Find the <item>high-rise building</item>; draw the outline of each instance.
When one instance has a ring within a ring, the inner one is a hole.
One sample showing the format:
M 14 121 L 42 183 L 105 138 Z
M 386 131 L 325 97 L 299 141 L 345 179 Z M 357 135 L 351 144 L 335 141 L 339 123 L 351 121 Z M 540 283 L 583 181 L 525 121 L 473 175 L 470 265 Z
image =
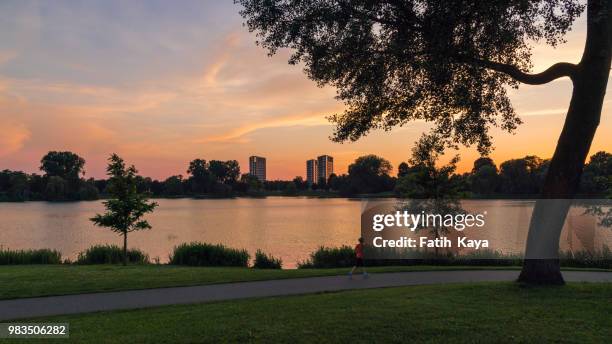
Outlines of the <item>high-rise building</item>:
M 315 183 L 318 183 L 318 161 L 315 159 L 311 159 L 306 161 L 306 178 L 308 185 L 311 185 Z
M 317 180 L 323 179 L 326 183 L 329 181 L 329 177 L 334 173 L 333 166 L 333 157 L 332 157 L 328 155 L 322 155 L 317 158 L 318 172 Z
M 254 156 L 250 156 L 249 159 L 249 174 L 256 176 L 262 182 L 266 180 L 266 158 L 262 157 Z

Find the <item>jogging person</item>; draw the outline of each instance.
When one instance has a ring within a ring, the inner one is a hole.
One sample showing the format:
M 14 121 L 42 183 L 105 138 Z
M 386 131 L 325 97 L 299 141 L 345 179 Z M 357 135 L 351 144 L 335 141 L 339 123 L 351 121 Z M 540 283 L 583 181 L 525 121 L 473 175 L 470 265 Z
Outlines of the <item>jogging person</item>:
M 348 274 L 350 279 L 352 279 L 352 276 L 354 272 L 355 272 L 357 268 L 361 268 L 362 274 L 364 279 L 369 277 L 365 269 L 364 262 L 363 248 L 364 242 L 364 240 L 361 236 L 358 240 L 358 244 L 356 245 L 354 250 L 355 254 L 355 264 L 351 270 Z

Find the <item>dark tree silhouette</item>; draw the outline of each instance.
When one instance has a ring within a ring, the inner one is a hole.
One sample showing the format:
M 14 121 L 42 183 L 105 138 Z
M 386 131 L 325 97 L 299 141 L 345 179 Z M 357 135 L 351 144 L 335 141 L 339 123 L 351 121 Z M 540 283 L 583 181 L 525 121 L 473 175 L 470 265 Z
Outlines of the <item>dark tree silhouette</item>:
M 214 183 L 214 176 L 211 175 L 209 168 L 209 164 L 206 160 L 202 159 L 193 159 L 189 164 L 188 168 L 187 173 L 191 175 L 189 179 L 191 186 L 191 190 L 195 193 L 204 193 L 209 191 L 212 183 Z M 172 180 L 171 183 L 177 184 L 176 180 Z M 178 184 L 182 184 L 182 181 L 178 183 Z M 177 188 L 174 189 L 178 190 Z
M 78 199 L 78 194 L 81 174 L 85 174 L 84 168 L 85 160 L 75 153 L 67 151 L 51 151 L 41 158 L 40 170 L 45 172 L 45 177 L 53 184 L 57 186 L 61 184 L 63 186 L 54 188 L 57 191 L 61 190 L 61 194 L 50 193 L 47 199 L 52 200 Z
M 289 62 L 293 64 L 304 63 L 306 74 L 320 85 L 331 85 L 338 89 L 337 97 L 346 104 L 346 112 L 329 117 L 336 123 L 335 141 L 356 140 L 376 128 L 388 129 L 419 119 L 434 123 L 434 132 L 448 138 L 450 144 L 476 145 L 481 153 L 487 153 L 491 146 L 490 127 L 497 126 L 512 132 L 520 122 L 507 96 L 506 86 L 517 87 L 520 83 L 539 85 L 564 77 L 572 79 L 574 88 L 566 120 L 545 180 L 541 198 L 566 199 L 575 196 L 586 157 L 599 122 L 610 68 L 612 25 L 612 0 L 587 0 L 587 36 L 583 56 L 578 64 L 560 62 L 537 74 L 528 73 L 531 66 L 531 42 L 542 40 L 553 46 L 559 43 L 586 6 L 575 0 L 519 0 L 497 1 L 437 0 L 235 0 L 243 6 L 241 12 L 250 31 L 257 33 L 261 45 L 273 54 L 280 48 L 290 48 L 293 52 Z M 519 280 L 530 283 L 563 283 L 558 260 L 559 237 L 570 202 L 551 203 L 537 202 L 532 217 L 526 250 L 526 258 Z M 544 253 L 549 259 L 533 259 L 532 252 Z
M 397 176 L 399 178 L 404 176 L 408 174 L 409 172 L 409 165 L 405 162 L 401 162 L 398 167 L 398 171 Z
M 240 176 L 240 169 L 239 164 L 236 160 L 222 161 L 214 160 L 209 161 L 209 171 L 216 177 L 216 181 L 227 184 L 232 184 L 236 182 Z
M 459 160 L 459 156 L 453 157 L 449 163 L 445 165 L 439 166 L 439 160 L 444 150 L 444 146 L 443 139 L 438 135 L 423 135 L 416 143 L 412 150 L 411 158 L 409 161 L 412 166 L 407 174 L 403 177 L 399 179 L 396 185 L 396 194 L 403 198 L 428 199 L 453 199 L 457 200 L 459 197 L 459 186 L 456 179 L 452 178 Z
M 65 180 L 78 180 L 81 173 L 85 174 L 83 170 L 85 164 L 85 160 L 76 154 L 68 151 L 59 152 L 57 151 L 49 151 L 41 160 L 40 170 L 45 172 L 46 175 L 50 177 L 55 176 L 60 177 Z
M 592 155 L 589 162 L 586 166 L 581 181 L 581 192 L 591 194 L 606 195 L 612 199 L 612 154 L 602 151 L 600 151 Z
M 475 173 L 480 169 L 484 167 L 490 167 L 496 171 L 497 171 L 497 167 L 495 163 L 491 158 L 487 157 L 481 157 L 474 161 L 473 166 L 472 173 Z
M 500 166 L 500 171 L 499 175 L 502 183 L 501 188 L 502 193 L 513 195 L 532 195 L 537 194 L 541 187 L 541 172 L 545 165 L 542 159 L 536 156 L 528 156 L 518 159 L 511 159 L 503 162 Z
M 359 190 L 359 193 L 374 193 L 392 190 L 394 182 L 389 175 L 392 170 L 392 166 L 389 161 L 381 157 L 372 154 L 359 157 L 348 167 L 348 172 L 349 182 L 354 185 L 355 189 Z
M 481 157 L 473 162 L 473 168 L 469 177 L 469 185 L 471 191 L 479 195 L 491 195 L 497 190 L 499 182 L 499 177 L 497 167 L 493 160 L 488 157 Z

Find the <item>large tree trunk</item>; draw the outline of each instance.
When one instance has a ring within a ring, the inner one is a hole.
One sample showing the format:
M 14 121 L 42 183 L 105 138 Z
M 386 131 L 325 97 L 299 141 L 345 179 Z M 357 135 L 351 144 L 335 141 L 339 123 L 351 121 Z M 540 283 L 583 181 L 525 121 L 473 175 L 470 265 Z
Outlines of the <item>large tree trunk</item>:
M 568 113 L 544 182 L 541 198 L 536 204 L 532 215 L 527 242 L 525 258 L 519 280 L 521 282 L 537 284 L 564 284 L 560 270 L 559 259 L 559 239 L 571 201 L 578 189 L 583 167 L 599 122 L 609 74 L 611 58 L 612 20 L 612 0 L 589 0 L 587 10 L 587 38 L 584 52 L 577 71 L 572 79 L 574 87 Z
M 123 247 L 123 265 L 126 266 L 128 262 L 127 249 L 127 231 L 123 233 L 123 240 L 124 238 Z

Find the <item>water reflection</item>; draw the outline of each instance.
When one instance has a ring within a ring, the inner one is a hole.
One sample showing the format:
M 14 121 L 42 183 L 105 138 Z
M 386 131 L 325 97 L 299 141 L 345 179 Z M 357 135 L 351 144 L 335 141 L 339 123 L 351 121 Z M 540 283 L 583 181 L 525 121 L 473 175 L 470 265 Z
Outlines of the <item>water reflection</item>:
M 238 248 L 245 248 L 252 254 L 259 248 L 283 259 L 284 267 L 295 267 L 296 262 L 307 258 L 308 254 L 321 245 L 336 246 L 347 244 L 352 245 L 360 234 L 360 217 L 362 204 L 359 200 L 270 197 L 265 199 L 193 200 L 189 199 L 157 200 L 160 206 L 148 218 L 153 227 L 151 231 L 130 233 L 128 246 L 143 249 L 152 259 L 159 258 L 161 262 L 166 262 L 173 247 L 183 242 L 198 241 L 221 243 Z M 94 227 L 88 219 L 103 210 L 101 202 L 58 203 L 33 202 L 29 203 L 0 203 L 0 245 L 13 249 L 40 248 L 51 248 L 60 250 L 64 256 L 74 258 L 81 251 L 94 244 L 121 243 L 120 236 L 102 228 Z M 492 200 L 472 200 L 463 202 L 462 206 L 467 210 L 476 208 L 487 210 L 489 224 L 486 236 L 495 239 L 490 247 L 507 252 L 521 252 L 524 248 L 533 201 Z M 569 216 L 570 229 L 566 228 L 562 234 L 561 250 L 579 250 L 592 247 L 600 248 L 604 245 L 612 246 L 611 230 L 599 227 L 593 217 Z M 511 222 L 519 230 L 507 228 Z

